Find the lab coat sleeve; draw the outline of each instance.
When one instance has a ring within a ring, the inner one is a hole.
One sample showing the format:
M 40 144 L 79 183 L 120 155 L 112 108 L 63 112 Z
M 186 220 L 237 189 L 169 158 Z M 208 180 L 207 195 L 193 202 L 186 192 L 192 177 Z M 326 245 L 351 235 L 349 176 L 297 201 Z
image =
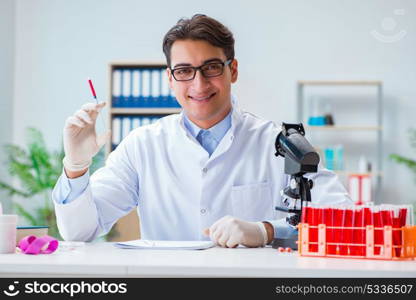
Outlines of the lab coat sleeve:
M 334 172 L 320 166 L 317 173 L 311 173 L 304 175 L 313 181 L 313 187 L 311 190 L 311 198 L 312 202 L 321 205 L 352 205 L 353 203 L 347 191 L 344 186 L 339 179 L 338 175 Z
M 139 192 L 139 181 L 137 171 L 133 166 L 137 165 L 135 152 L 136 150 L 133 136 L 129 134 L 109 156 L 104 167 L 96 171 L 90 178 L 87 187 L 79 196 L 68 203 L 58 203 L 54 201 L 57 223 L 59 231 L 64 240 L 79 241 L 91 241 L 100 235 L 106 234 L 117 220 L 128 213 L 138 204 Z

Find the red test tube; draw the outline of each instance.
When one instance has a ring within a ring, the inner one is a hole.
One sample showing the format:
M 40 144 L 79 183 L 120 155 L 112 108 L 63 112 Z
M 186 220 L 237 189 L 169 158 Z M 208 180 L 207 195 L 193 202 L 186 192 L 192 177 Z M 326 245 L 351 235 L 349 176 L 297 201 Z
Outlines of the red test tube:
M 310 252 L 317 252 L 318 250 L 318 244 L 317 246 L 318 238 L 318 228 L 317 228 L 319 221 L 319 208 L 317 207 L 310 207 L 311 215 L 310 213 L 311 216 L 309 224 L 312 228 L 310 228 L 310 232 L 309 239 L 310 242 L 309 249 Z
M 332 207 L 327 207 L 323 209 L 325 209 L 326 223 L 327 228 L 326 232 L 327 252 L 327 253 L 332 255 L 337 253 L 336 252 L 336 246 L 330 244 L 334 243 L 334 229 L 332 228 L 334 225 L 334 208 Z
M 336 254 L 339 255 L 341 254 L 340 251 L 341 250 L 340 243 L 342 243 L 342 229 L 341 229 L 343 224 L 344 210 L 341 208 L 335 208 L 334 211 L 335 211 L 334 216 L 334 226 L 339 228 L 334 229 L 334 243 L 336 243 Z
M 383 232 L 384 232 L 383 227 L 383 223 L 381 211 L 379 206 L 374 206 L 372 207 L 373 211 L 374 239 L 374 253 L 375 255 L 379 255 L 381 251 L 381 247 L 384 243 L 384 239 Z
M 364 236 L 365 232 L 363 228 L 364 228 L 364 208 L 360 206 L 358 206 L 354 211 L 354 225 L 355 229 L 353 231 L 353 241 L 354 245 L 355 246 L 351 247 L 352 253 L 350 254 L 354 255 L 363 256 L 365 253 L 365 245 L 361 245 L 365 243 L 364 238 Z
M 302 202 L 302 206 L 301 223 L 303 223 L 304 224 L 308 222 L 308 216 L 310 207 L 309 209 L 308 205 L 308 201 L 304 201 Z
M 350 253 L 350 246 L 349 246 L 352 242 L 352 234 L 353 216 L 352 209 L 349 207 L 345 207 L 343 210 L 342 239 L 342 243 L 345 244 L 340 247 L 340 254 L 343 255 L 349 255 Z
M 393 236 L 393 243 L 394 249 L 393 256 L 394 254 L 396 258 L 401 256 L 402 242 L 402 235 L 400 223 L 400 208 L 394 205 L 390 211 L 392 216 L 393 230 L 392 234 Z

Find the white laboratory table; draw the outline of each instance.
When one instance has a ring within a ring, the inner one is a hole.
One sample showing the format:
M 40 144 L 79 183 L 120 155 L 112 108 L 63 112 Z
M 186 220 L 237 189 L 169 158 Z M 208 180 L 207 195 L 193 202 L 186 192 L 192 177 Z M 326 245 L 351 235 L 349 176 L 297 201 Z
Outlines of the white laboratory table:
M 55 253 L 47 255 L 26 255 L 21 253 L 7 254 L 0 254 L 0 277 L 411 277 L 416 278 L 416 261 L 385 261 L 329 258 L 299 257 L 297 253 L 280 253 L 271 247 L 261 248 L 248 248 L 242 247 L 231 249 L 217 247 L 205 250 L 137 250 L 116 248 L 112 243 L 87 243 L 78 245 L 62 242 L 60 247 Z

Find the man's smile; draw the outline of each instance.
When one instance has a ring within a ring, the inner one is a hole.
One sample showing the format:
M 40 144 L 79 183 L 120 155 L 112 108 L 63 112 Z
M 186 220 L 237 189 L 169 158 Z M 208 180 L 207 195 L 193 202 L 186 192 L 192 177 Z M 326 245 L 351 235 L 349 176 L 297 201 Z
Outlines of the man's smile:
M 215 92 L 210 94 L 204 95 L 192 95 L 194 96 L 189 95 L 188 97 L 192 100 L 200 102 L 207 102 L 211 100 L 216 94 Z

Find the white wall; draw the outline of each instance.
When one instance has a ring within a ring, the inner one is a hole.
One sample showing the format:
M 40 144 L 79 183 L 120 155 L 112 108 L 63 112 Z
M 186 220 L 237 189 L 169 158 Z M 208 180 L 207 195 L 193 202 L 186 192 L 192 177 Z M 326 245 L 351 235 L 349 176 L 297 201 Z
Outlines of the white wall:
M 242 107 L 263 117 L 278 122 L 296 120 L 296 105 L 295 82 L 300 79 L 375 79 L 384 81 L 385 103 L 385 130 L 384 135 L 385 155 L 395 151 L 415 157 L 408 144 L 406 129 L 414 125 L 416 64 L 416 1 L 334 1 L 330 0 L 274 1 L 261 0 L 255 1 L 199 1 L 191 0 L 163 1 L 159 0 L 149 1 L 126 0 L 86 1 L 41 0 L 31 1 L 17 0 L 15 90 L 13 123 L 15 143 L 23 143 L 25 126 L 35 126 L 44 132 L 48 145 L 55 148 L 60 146 L 62 128 L 65 118 L 90 99 L 86 78 L 94 78 L 98 95 L 102 99 L 106 98 L 108 86 L 107 63 L 116 60 L 164 60 L 160 43 L 166 31 L 182 16 L 189 17 L 195 13 L 205 13 L 223 22 L 234 32 L 236 40 L 236 55 L 240 64 L 240 78 L 234 89 Z M 385 159 L 384 201 L 406 202 L 414 200 L 415 184 L 410 171 Z M 369 32 L 374 29 L 389 35 L 403 29 L 408 33 L 405 37 L 394 43 L 384 43 L 373 37 Z M 388 20 L 382 29 L 382 22 L 384 17 L 393 17 L 397 24 L 396 30 L 388 31 Z M 404 9 L 404 15 L 394 15 L 394 9 Z M 368 112 L 362 111 L 356 118 L 365 118 Z
M 7 181 L 11 178 L 7 175 L 7 170 L 5 166 L 5 162 L 7 158 L 2 148 L 5 143 L 10 143 L 12 139 L 12 126 L 13 122 L 12 117 L 13 91 L 14 59 L 15 31 L 14 32 L 15 22 L 15 5 L 13 0 L 2 0 L 0 3 L 0 83 L 0 154 L 0 180 Z M 3 192 L 0 192 L 0 203 L 2 203 L 5 212 L 9 212 L 10 206 L 10 200 L 7 194 Z

